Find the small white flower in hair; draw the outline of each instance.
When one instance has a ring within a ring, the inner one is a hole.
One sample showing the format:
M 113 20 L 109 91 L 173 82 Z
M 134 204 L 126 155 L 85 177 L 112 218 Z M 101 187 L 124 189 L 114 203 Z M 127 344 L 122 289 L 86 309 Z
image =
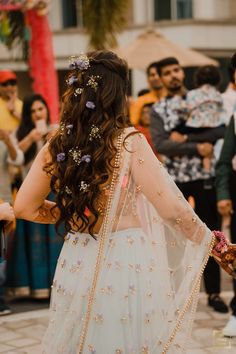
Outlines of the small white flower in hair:
M 80 191 L 87 192 L 90 185 L 85 182 L 86 181 L 81 181 L 80 186 Z

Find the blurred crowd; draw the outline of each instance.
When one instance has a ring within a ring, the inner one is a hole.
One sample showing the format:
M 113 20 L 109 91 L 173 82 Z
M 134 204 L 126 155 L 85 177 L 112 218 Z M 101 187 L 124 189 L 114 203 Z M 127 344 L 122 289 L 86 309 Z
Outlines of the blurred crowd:
M 162 161 L 184 195 L 194 208 L 199 217 L 204 221 L 211 230 L 223 229 L 231 238 L 232 243 L 236 243 L 236 172 L 236 108 L 236 54 L 228 65 L 228 85 L 224 93 L 219 92 L 221 73 L 219 68 L 209 65 L 197 68 L 193 78 L 194 89 L 188 90 L 184 84 L 185 72 L 175 57 L 169 57 L 149 65 L 146 71 L 147 81 L 136 99 L 129 97 L 129 122 L 145 135 L 157 158 Z M 13 203 L 15 196 L 37 153 L 44 144 L 50 129 L 50 116 L 47 104 L 42 95 L 34 94 L 21 101 L 18 97 L 17 76 L 12 71 L 0 71 L 0 197 L 2 201 L 0 208 L 0 219 L 4 220 L 4 210 L 11 207 L 7 203 Z M 5 301 L 6 297 L 12 298 L 27 297 L 40 299 L 49 298 L 51 282 L 63 240 L 55 231 L 53 226 L 33 223 L 17 219 L 8 236 L 7 262 L 1 262 L 0 273 L 0 316 L 12 312 Z M 208 305 L 215 311 L 222 313 L 233 311 L 224 329 L 224 335 L 236 336 L 236 280 L 232 284 L 234 295 L 229 308 L 221 296 L 221 276 L 218 264 L 211 257 L 204 272 L 204 284 L 208 299 Z
M 9 207 L 9 203 L 13 203 L 17 192 L 32 164 L 38 152 L 45 143 L 48 134 L 50 130 L 50 116 L 48 107 L 44 98 L 37 93 L 25 98 L 23 102 L 18 98 L 18 91 L 17 78 L 14 72 L 8 71 L 0 71 L 0 188 L 0 197 L 1 201 L 0 210 L 0 219 L 5 219 L 4 215 Z M 2 257 L 0 264 L 0 315 L 10 314 L 11 310 L 4 300 L 7 298 L 15 298 L 30 297 L 36 299 L 45 299 L 49 298 L 51 285 L 58 256 L 62 245 L 63 239 L 57 235 L 53 226 L 34 223 L 22 220 L 18 220 L 13 223 L 7 237 L 7 252 L 6 257 Z

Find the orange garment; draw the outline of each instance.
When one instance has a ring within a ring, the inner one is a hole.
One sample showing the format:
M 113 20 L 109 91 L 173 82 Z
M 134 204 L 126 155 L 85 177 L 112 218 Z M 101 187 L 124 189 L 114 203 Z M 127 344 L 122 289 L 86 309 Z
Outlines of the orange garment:
M 150 131 L 148 127 L 145 127 L 138 125 L 134 127 L 141 132 L 146 138 L 154 153 L 161 162 L 161 158 L 160 156 L 156 151 L 154 147 L 150 133 Z
M 160 96 L 159 94 L 158 96 L 156 91 L 150 91 L 150 92 L 139 97 L 131 104 L 130 109 L 130 118 L 131 124 L 136 125 L 140 122 L 139 121 L 141 114 L 142 109 L 145 104 L 149 104 L 157 102 L 160 98 Z

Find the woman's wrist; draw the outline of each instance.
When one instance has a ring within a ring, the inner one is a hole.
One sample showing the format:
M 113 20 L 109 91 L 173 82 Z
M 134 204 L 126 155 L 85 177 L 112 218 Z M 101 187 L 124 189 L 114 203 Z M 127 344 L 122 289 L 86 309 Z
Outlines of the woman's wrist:
M 33 137 L 32 130 L 28 135 L 28 141 L 30 145 L 34 143 L 34 138 Z

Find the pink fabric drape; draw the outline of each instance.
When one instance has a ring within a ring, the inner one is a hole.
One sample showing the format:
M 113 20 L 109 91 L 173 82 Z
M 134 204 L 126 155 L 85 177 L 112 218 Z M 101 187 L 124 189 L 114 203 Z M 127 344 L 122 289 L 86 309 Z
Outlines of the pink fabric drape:
M 29 58 L 30 75 L 33 79 L 33 91 L 39 93 L 44 97 L 48 104 L 51 117 L 51 123 L 57 123 L 59 115 L 59 103 L 58 80 L 57 73 L 55 69 L 54 57 L 52 41 L 52 33 L 49 26 L 47 16 L 40 16 L 34 10 L 30 10 L 25 13 L 27 23 L 31 29 L 30 51 Z

